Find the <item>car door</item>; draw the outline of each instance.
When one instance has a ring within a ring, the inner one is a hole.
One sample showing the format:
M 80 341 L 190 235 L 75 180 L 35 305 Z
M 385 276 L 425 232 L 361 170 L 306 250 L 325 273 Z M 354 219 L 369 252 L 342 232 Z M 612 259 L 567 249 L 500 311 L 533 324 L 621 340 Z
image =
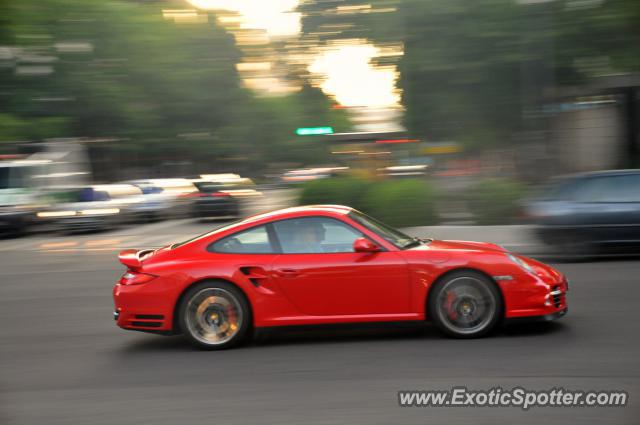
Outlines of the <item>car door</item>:
M 282 254 L 275 259 L 273 266 L 273 272 L 278 285 L 293 305 L 305 315 L 320 316 L 385 314 L 409 313 L 409 273 L 407 264 L 397 252 L 387 251 L 364 253 L 353 251 L 353 241 L 365 235 L 348 224 L 337 219 L 326 217 L 304 217 L 273 222 L 274 232 L 281 246 Z M 311 232 L 316 232 L 316 241 L 309 237 Z
M 590 178 L 581 190 L 576 193 L 576 211 L 579 218 L 578 223 L 584 226 L 594 240 L 601 243 L 616 244 L 637 243 L 640 239 L 640 174 L 621 174 L 617 175 L 602 176 Z
M 597 198 L 600 209 L 598 222 L 596 224 L 599 228 L 601 239 L 608 243 L 618 244 L 637 243 L 640 239 L 640 174 L 622 174 L 607 177 L 608 185 Z

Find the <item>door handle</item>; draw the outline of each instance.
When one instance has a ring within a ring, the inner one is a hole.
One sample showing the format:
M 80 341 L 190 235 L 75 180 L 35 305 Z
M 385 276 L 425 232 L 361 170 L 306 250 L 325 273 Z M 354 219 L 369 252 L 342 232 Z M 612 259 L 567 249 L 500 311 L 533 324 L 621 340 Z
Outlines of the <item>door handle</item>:
M 280 276 L 285 277 L 291 278 L 292 277 L 297 277 L 295 276 L 299 275 L 299 271 L 294 269 L 286 268 L 285 269 L 281 269 L 277 270 L 277 272 Z

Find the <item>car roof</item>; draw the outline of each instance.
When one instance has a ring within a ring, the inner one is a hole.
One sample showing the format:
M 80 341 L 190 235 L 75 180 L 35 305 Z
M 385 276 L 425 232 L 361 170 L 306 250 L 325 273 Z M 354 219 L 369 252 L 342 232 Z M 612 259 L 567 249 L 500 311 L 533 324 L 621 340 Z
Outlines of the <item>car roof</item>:
M 306 205 L 304 206 L 299 206 L 286 208 L 264 213 L 260 213 L 246 218 L 241 223 L 260 221 L 270 221 L 285 218 L 302 216 L 318 214 L 323 215 L 346 215 L 354 209 L 350 207 L 341 205 Z
M 17 167 L 27 167 L 37 165 L 51 164 L 51 161 L 43 160 L 11 160 L 9 161 L 0 161 L 0 167 L 5 168 L 12 167 L 10 168 Z
M 244 219 L 216 229 L 181 243 L 172 245 L 173 246 L 184 246 L 196 243 L 213 235 L 221 233 L 233 232 L 235 229 L 242 228 L 249 224 L 259 225 L 263 223 L 267 223 L 276 220 L 314 215 L 345 215 L 354 210 L 350 207 L 341 205 L 306 205 L 286 208 L 264 213 L 255 214 Z
M 640 174 L 640 169 L 621 169 L 619 170 L 609 170 L 593 171 L 573 174 L 565 177 L 571 177 L 580 178 L 591 177 L 614 176 L 619 175 L 636 174 Z

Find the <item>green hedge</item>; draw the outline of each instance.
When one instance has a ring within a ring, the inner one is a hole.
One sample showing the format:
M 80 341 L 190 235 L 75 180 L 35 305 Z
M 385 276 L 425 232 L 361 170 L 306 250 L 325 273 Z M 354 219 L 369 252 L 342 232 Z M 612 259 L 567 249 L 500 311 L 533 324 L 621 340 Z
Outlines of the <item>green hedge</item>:
M 359 179 L 350 177 L 337 177 L 315 180 L 304 184 L 298 201 L 300 205 L 327 204 L 347 205 L 359 209 L 362 205 L 360 201 L 363 194 L 371 184 L 371 183 L 363 179 Z
M 435 192 L 431 185 L 424 181 L 418 180 L 391 180 L 378 183 L 369 188 L 363 198 L 363 211 L 390 225 L 406 227 L 411 226 L 432 225 L 437 223 L 436 200 Z
M 303 187 L 299 200 L 299 205 L 320 204 L 333 204 L 348 205 L 373 216 L 391 225 L 404 227 L 408 226 L 431 225 L 437 223 L 436 194 L 432 186 L 426 181 L 415 179 L 379 181 L 379 182 L 347 177 L 318 180 L 306 183 Z
M 313 181 L 304 184 L 298 201 L 299 205 L 322 204 L 332 204 L 347 205 L 362 211 L 390 225 L 404 227 L 438 224 L 438 217 L 436 206 L 443 198 L 434 188 L 430 182 L 419 179 L 411 179 L 376 181 L 352 177 L 338 177 Z M 466 201 L 468 209 L 478 225 L 508 224 L 516 221 L 520 210 L 520 201 L 524 197 L 526 186 L 514 180 L 493 178 L 480 181 L 464 193 L 459 193 Z
M 516 181 L 505 179 L 486 179 L 476 184 L 468 191 L 466 196 L 468 209 L 473 215 L 477 224 L 483 225 L 506 224 L 516 222 L 520 210 L 520 201 L 523 197 L 525 193 L 525 185 Z

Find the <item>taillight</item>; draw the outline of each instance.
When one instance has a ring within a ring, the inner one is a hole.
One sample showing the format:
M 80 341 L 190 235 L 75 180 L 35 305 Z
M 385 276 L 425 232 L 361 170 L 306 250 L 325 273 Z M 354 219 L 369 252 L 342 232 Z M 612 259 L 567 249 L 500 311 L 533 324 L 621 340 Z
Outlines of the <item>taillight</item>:
M 231 195 L 227 193 L 221 192 L 216 192 L 212 194 L 212 196 L 217 197 L 230 197 Z
M 120 279 L 119 283 L 122 285 L 134 285 L 146 283 L 156 278 L 157 276 L 149 274 L 137 272 L 130 270 L 124 273 Z

